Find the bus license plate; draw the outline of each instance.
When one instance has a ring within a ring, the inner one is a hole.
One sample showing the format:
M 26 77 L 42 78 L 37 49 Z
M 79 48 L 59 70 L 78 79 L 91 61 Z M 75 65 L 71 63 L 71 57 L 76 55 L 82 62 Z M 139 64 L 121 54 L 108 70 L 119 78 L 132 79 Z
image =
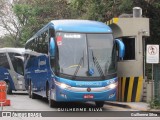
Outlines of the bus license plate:
M 90 94 L 86 94 L 88 95 L 84 95 L 85 100 L 86 99 L 90 99 L 94 98 L 94 95 Z

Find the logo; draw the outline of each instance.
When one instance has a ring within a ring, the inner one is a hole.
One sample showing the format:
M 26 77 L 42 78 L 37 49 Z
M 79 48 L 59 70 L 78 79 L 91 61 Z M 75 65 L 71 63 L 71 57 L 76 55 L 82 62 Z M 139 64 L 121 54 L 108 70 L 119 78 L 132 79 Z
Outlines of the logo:
M 43 61 L 39 60 L 38 63 L 38 67 L 45 65 L 46 65 L 46 60 Z
M 2 112 L 2 117 L 12 117 L 11 114 L 11 112 Z
M 90 92 L 91 90 L 91 88 L 87 88 L 87 91 Z
M 8 117 L 6 118 L 15 117 L 42 117 L 42 113 L 38 112 L 20 112 L 16 111 L 18 112 L 2 112 L 2 117 L 6 117 L 4 118 Z
M 79 34 L 64 34 L 64 38 L 81 38 L 81 35 Z
M 93 86 L 91 87 L 96 86 L 97 87 L 98 86 L 102 86 L 102 83 L 100 82 L 77 82 L 76 85 L 79 86 Z

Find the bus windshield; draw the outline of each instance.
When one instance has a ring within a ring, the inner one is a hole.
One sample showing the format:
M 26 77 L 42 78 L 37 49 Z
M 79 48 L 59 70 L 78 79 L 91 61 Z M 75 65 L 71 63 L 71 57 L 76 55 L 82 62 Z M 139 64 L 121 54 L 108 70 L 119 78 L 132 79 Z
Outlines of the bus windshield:
M 59 73 L 64 75 L 73 76 L 76 78 L 79 77 L 83 77 L 87 78 L 107 76 L 116 72 L 116 62 L 115 55 L 117 54 L 113 54 L 114 49 L 114 45 L 113 38 L 112 34 L 93 34 L 87 33 L 89 34 L 81 33 L 70 33 L 58 32 L 57 35 L 56 40 L 58 48 L 58 63 Z

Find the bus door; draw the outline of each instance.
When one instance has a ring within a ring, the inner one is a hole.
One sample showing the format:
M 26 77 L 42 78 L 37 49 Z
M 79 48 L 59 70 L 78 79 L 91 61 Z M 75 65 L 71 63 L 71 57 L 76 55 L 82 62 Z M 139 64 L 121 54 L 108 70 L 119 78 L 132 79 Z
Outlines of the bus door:
M 13 69 L 11 73 L 12 74 L 12 78 L 14 81 L 14 83 L 16 90 L 25 90 L 24 75 L 24 63 L 23 65 L 24 58 L 21 56 L 13 56 L 13 58 L 11 60 L 14 71 Z
M 24 74 L 24 57 L 20 56 L 15 56 L 16 62 L 17 62 L 16 67 L 17 67 L 15 73 L 16 71 L 17 77 L 16 75 L 17 79 L 18 85 L 17 87 L 20 89 L 24 90 L 25 88 Z
M 47 56 L 45 55 L 41 55 L 43 56 L 39 56 L 38 59 L 38 64 L 39 72 L 39 76 L 37 76 L 39 83 L 40 83 L 41 95 L 44 96 L 46 95 L 46 91 L 45 93 L 46 88 L 45 87 L 47 79 L 48 81 L 48 76 L 47 61 Z

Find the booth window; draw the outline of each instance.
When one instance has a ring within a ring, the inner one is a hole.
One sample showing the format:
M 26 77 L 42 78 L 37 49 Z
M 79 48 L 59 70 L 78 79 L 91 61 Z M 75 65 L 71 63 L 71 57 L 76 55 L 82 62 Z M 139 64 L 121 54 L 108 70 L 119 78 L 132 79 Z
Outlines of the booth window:
M 122 37 L 121 39 L 123 42 L 125 46 L 125 55 L 123 59 L 124 60 L 135 60 L 135 38 L 133 37 Z

